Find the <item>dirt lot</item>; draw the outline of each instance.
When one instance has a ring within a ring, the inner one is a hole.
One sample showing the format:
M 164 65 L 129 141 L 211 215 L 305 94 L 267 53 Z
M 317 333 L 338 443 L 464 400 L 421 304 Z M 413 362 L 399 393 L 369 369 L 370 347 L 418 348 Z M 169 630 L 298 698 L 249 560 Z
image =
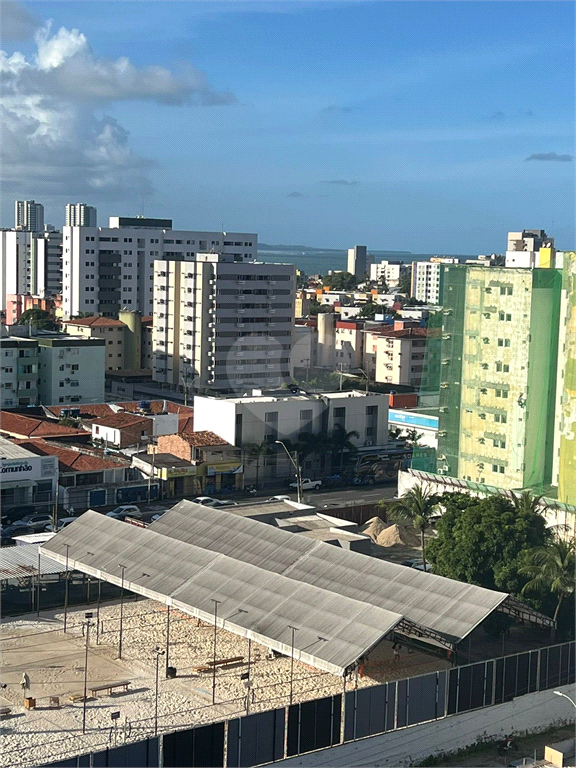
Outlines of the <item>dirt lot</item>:
M 32 615 L 2 624 L 1 680 L 8 685 L 3 692 L 13 713 L 2 721 L 0 767 L 17 765 L 25 768 L 43 760 L 54 760 L 95 749 L 103 749 L 116 739 L 119 744 L 154 734 L 156 646 L 166 649 L 166 608 L 148 599 L 124 604 L 123 659 L 118 658 L 120 608 L 118 603 L 101 607 L 97 645 L 95 627 L 91 628 L 86 689 L 99 684 L 130 680 L 128 692 L 100 693 L 86 701 L 86 733 L 82 734 L 83 700 L 70 701 L 71 696 L 83 694 L 86 644 L 81 629 L 85 610 L 94 611 L 94 606 L 68 612 L 68 633 L 64 636 L 62 612 L 47 612 L 39 617 Z M 216 672 L 216 705 L 212 705 L 212 672 L 196 671 L 214 657 L 214 627 L 177 612 L 171 612 L 169 665 L 177 668 L 176 679 L 164 678 L 165 657 L 160 658 L 158 696 L 158 731 L 221 719 L 251 711 L 265 710 L 287 705 L 290 693 L 290 661 L 287 657 L 269 658 L 267 649 L 253 643 L 250 649 L 252 691 L 248 704 L 242 674 L 247 671 L 248 641 L 219 628 L 217 635 L 217 659 L 243 657 L 241 662 Z M 365 667 L 365 675 L 356 681 L 360 688 L 389 679 L 399 679 L 448 667 L 448 662 L 419 653 L 403 651 L 396 661 L 390 643 L 384 642 L 373 653 Z M 343 691 L 343 680 L 298 662 L 294 664 L 293 701 L 317 698 Z M 20 679 L 26 671 L 32 684 L 28 694 L 36 699 L 36 709 L 24 710 Z M 111 712 L 120 711 L 116 734 L 112 730 Z M 61 709 L 50 708 L 50 696 L 59 696 Z M 349 690 L 357 683 L 353 678 L 345 682 Z

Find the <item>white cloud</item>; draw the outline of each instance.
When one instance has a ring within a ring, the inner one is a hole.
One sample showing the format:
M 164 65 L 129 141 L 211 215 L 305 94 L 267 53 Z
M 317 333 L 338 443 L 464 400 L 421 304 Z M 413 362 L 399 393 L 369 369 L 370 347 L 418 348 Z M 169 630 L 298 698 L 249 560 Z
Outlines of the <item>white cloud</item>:
M 0 76 L 2 80 L 3 102 L 1 115 L 3 126 L 2 181 L 6 192 L 49 196 L 86 194 L 98 190 L 99 196 L 116 197 L 130 193 L 145 194 L 152 190 L 147 172 L 153 163 L 133 152 L 129 145 L 129 134 L 115 119 L 100 113 L 109 103 L 136 100 L 145 100 L 171 105 L 195 102 L 206 106 L 236 101 L 231 94 L 215 92 L 207 82 L 203 74 L 189 66 L 176 74 L 161 66 L 136 67 L 126 56 L 113 60 L 97 57 L 84 34 L 76 29 L 61 28 L 54 34 L 49 22 L 35 32 L 37 54 L 29 60 L 18 51 L 10 55 L 0 50 Z
M 37 28 L 38 24 L 32 15 L 23 7 L 17 3 L 10 0 L 3 0 L 0 3 L 0 27 L 2 31 L 2 39 L 6 41 L 11 40 L 24 40 L 30 37 Z

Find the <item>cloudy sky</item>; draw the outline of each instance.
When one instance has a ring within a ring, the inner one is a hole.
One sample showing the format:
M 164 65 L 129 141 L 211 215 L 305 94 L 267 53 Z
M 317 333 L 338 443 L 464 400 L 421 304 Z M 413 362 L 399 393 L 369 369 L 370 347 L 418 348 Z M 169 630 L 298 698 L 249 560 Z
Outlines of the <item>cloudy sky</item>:
M 35 199 L 46 206 L 46 220 L 61 226 L 65 202 L 82 201 L 97 206 L 101 226 L 110 214 L 172 217 L 179 228 L 256 231 L 263 242 L 345 248 L 360 242 L 372 249 L 409 250 L 416 253 L 480 253 L 504 250 L 507 230 L 544 227 L 564 249 L 576 248 L 574 224 L 574 111 L 575 5 L 571 2 L 377 1 L 204 1 L 134 0 L 17 3 L 0 0 L 2 95 L 1 225 L 13 227 L 13 199 Z

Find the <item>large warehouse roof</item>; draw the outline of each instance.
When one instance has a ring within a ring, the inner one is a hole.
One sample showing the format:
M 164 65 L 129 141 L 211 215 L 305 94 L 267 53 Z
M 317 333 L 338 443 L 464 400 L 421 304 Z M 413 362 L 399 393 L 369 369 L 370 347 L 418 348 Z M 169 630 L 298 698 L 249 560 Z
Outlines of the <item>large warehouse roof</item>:
M 150 526 L 152 530 L 180 541 L 191 542 L 201 548 L 221 553 L 278 574 L 402 615 L 411 621 L 440 635 L 451 643 L 458 643 L 507 598 L 506 594 L 412 569 L 295 535 L 261 522 L 226 511 L 202 506 L 184 499 Z
M 291 654 L 291 627 L 296 627 L 295 640 L 296 658 L 317 668 L 340 675 L 380 642 L 402 619 L 402 615 L 339 594 L 335 591 L 300 582 L 233 557 L 178 540 L 161 532 L 129 525 L 89 510 L 43 546 L 43 553 L 63 564 L 68 560 L 69 567 L 116 584 L 122 584 L 122 570 L 126 589 L 170 605 L 211 623 L 214 619 L 214 600 L 218 601 L 218 625 L 287 655 Z

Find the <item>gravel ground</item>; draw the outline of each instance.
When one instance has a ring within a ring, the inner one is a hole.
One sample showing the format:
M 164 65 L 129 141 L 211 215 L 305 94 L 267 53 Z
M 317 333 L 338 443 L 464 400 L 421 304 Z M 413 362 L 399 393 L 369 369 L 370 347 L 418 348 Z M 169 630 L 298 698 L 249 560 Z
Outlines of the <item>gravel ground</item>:
M 149 600 L 124 603 L 123 659 L 118 659 L 119 622 L 120 608 L 118 604 L 100 606 L 101 632 L 96 646 L 95 628 L 91 629 L 87 686 L 126 679 L 132 681 L 128 692 L 87 699 L 86 734 L 82 733 L 83 702 L 69 702 L 69 696 L 83 692 L 85 647 L 81 624 L 86 608 L 68 612 L 68 626 L 72 628 L 66 635 L 62 632 L 63 614 L 59 612 L 7 622 L 2 627 L 2 682 L 8 684 L 2 693 L 12 708 L 11 716 L 2 719 L 0 743 L 0 768 L 17 765 L 23 768 L 89 751 L 143 738 L 154 733 L 156 646 L 166 649 L 166 607 Z M 240 675 L 247 671 L 248 641 L 222 629 L 217 630 L 217 659 L 243 656 L 244 660 L 236 666 L 218 670 L 216 676 L 216 704 L 212 706 L 212 672 L 198 672 L 195 668 L 204 665 L 213 658 L 214 627 L 175 611 L 170 612 L 170 665 L 177 668 L 176 679 L 164 679 L 165 656 L 160 658 L 158 709 L 158 728 L 160 732 L 237 716 L 246 712 L 246 686 Z M 290 692 L 290 658 L 268 658 L 268 649 L 252 642 L 250 711 L 260 711 L 288 705 Z M 384 642 L 370 655 L 363 677 L 358 677 L 358 687 L 366 687 L 388 679 L 399 679 L 449 667 L 441 659 L 403 651 L 395 663 L 390 643 Z M 296 661 L 294 665 L 293 700 L 300 701 L 326 696 L 343 691 L 343 680 Z M 19 682 L 24 670 L 31 678 L 31 695 L 37 699 L 37 709 L 25 711 Z M 111 728 L 112 711 L 121 711 L 116 736 Z M 51 709 L 48 705 L 50 695 L 60 697 L 61 709 Z M 355 679 L 347 679 L 347 690 L 354 687 Z

